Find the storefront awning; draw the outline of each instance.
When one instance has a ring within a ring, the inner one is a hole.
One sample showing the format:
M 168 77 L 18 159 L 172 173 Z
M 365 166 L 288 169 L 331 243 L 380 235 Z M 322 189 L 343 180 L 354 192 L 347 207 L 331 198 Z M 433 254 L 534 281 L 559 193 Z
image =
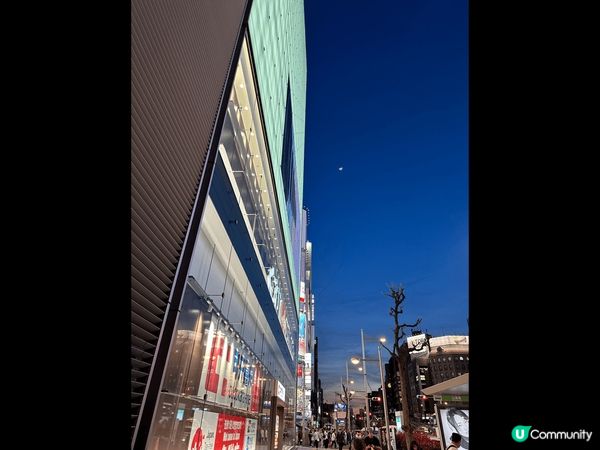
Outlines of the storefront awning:
M 439 395 L 469 395 L 469 373 L 464 374 L 459 376 L 445 381 L 429 387 L 422 390 L 423 394 L 428 396 Z

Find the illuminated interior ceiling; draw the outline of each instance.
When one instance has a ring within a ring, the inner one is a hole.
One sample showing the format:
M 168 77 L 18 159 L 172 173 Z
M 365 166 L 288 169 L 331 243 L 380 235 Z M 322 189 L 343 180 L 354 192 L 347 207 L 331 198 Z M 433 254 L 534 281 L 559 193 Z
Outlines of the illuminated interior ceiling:
M 289 79 L 290 95 L 293 112 L 292 118 L 296 160 L 299 206 L 303 205 L 303 189 L 307 67 L 304 10 L 304 2 L 296 0 L 253 0 L 248 23 L 248 32 L 251 39 L 253 63 L 260 92 L 262 111 L 266 132 L 274 165 L 278 167 L 282 160 L 285 119 L 286 119 L 287 87 Z M 285 209 L 285 195 L 283 189 L 279 189 L 278 195 L 283 214 L 282 221 L 289 246 L 286 250 L 289 257 L 293 258 L 291 244 L 293 240 L 291 229 Z M 295 295 L 299 293 L 299 280 L 296 274 L 291 282 Z M 283 187 L 282 173 L 275 173 L 275 182 L 279 188 Z M 291 263 L 294 273 L 299 273 L 299 267 L 294 267 L 295 261 Z
M 290 272 L 282 229 L 282 222 L 277 204 L 271 159 L 266 145 L 263 124 L 256 94 L 255 85 L 247 43 L 244 41 L 234 81 L 231 99 L 228 106 L 228 113 L 235 128 L 239 129 L 239 136 L 236 131 L 236 141 L 241 152 L 240 170 L 232 170 L 238 186 L 248 186 L 248 189 L 240 190 L 241 197 L 240 207 L 244 209 L 247 216 L 251 234 L 254 238 L 257 247 L 263 246 L 263 249 L 257 249 L 257 256 L 263 268 L 276 266 L 280 274 L 281 294 L 286 306 L 286 315 L 290 329 L 297 335 L 298 331 L 298 320 L 290 278 Z M 265 269 L 264 274 L 266 283 L 267 274 Z

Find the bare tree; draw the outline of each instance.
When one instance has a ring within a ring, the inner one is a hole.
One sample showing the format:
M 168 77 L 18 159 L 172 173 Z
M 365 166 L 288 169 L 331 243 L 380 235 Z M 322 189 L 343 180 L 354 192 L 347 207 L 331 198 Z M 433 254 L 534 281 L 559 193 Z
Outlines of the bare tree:
M 416 345 L 408 348 L 408 342 L 404 339 L 407 335 L 405 330 L 417 328 L 421 322 L 420 317 L 414 324 L 400 323 L 399 317 L 403 312 L 403 303 L 405 299 L 404 287 L 389 287 L 389 293 L 386 295 L 393 299 L 394 305 L 390 310 L 390 314 L 394 319 L 394 336 L 393 349 L 391 350 L 384 346 L 391 354 L 400 376 L 403 424 L 402 428 L 405 432 L 407 448 L 410 448 L 412 441 L 412 435 L 413 427 L 411 424 L 409 406 L 408 367 L 410 359 L 410 352 L 422 350 L 428 343 L 428 338 Z
M 336 392 L 336 394 L 340 397 L 340 401 L 345 405 L 346 415 L 346 427 L 349 431 L 350 427 L 349 416 L 349 404 L 350 394 L 349 394 L 347 386 L 345 386 L 342 382 L 341 384 L 343 392 L 344 393 L 340 393 Z

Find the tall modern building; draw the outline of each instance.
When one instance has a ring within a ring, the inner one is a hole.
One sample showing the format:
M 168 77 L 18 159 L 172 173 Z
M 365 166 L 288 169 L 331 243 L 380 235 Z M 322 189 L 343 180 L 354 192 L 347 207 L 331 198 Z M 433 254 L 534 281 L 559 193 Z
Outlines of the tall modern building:
M 132 81 L 131 296 L 131 449 L 169 450 L 284 449 L 291 447 L 295 436 L 296 386 L 300 317 L 306 68 L 303 0 L 156 1 L 132 1 L 131 77 Z
M 316 350 L 314 330 L 314 296 L 312 292 L 312 244 L 307 238 L 307 228 L 309 223 L 308 208 L 302 208 L 302 220 L 301 239 L 302 247 L 299 317 L 299 344 L 297 378 L 297 403 L 296 410 L 297 424 L 301 430 L 303 441 L 309 442 L 308 428 L 313 426 L 313 418 L 315 410 L 311 395 L 314 391 L 316 364 Z

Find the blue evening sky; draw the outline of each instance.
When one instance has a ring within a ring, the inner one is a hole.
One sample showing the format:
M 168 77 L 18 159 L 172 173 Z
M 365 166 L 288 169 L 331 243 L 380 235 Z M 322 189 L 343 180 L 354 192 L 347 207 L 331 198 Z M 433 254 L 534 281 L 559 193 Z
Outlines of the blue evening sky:
M 468 25 L 466 0 L 373 0 L 367 1 L 305 0 L 308 78 L 307 95 L 304 200 L 310 215 L 308 237 L 313 243 L 313 289 L 316 299 L 316 333 L 319 339 L 319 373 L 327 401 L 331 401 L 346 370 L 345 362 L 351 355 L 360 353 L 360 328 L 369 336 L 392 335 L 393 319 L 387 314 L 393 301 L 384 295 L 389 284 L 404 284 L 406 296 L 404 317 L 409 322 L 422 317 L 422 328 L 435 336 L 468 333 Z M 369 385 L 374 390 L 380 386 L 377 364 L 368 363 Z M 376 343 L 367 343 L 367 357 L 376 356 Z M 350 365 L 350 376 L 363 386 L 359 373 Z

